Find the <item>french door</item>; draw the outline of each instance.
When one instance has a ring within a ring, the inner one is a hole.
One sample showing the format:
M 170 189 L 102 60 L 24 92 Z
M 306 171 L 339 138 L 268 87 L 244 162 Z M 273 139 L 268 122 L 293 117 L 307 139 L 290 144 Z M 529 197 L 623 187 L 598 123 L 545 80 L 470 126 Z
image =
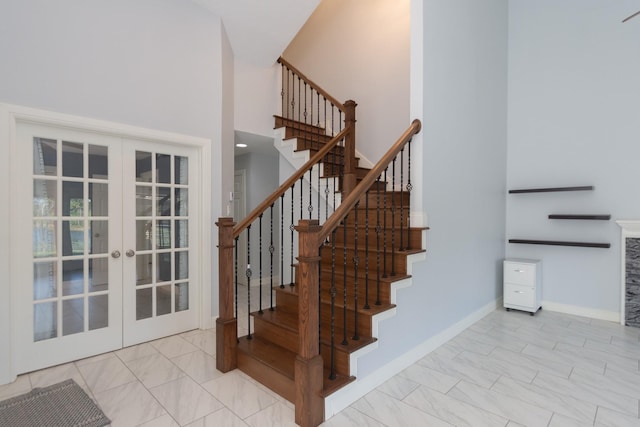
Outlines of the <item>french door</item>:
M 197 209 L 193 207 L 197 183 L 197 151 L 189 148 L 44 125 L 19 123 L 16 132 L 18 142 L 14 160 L 23 166 L 14 186 L 13 241 L 19 242 L 16 246 L 16 280 L 13 285 L 16 329 L 14 333 L 16 372 L 25 372 L 85 357 L 198 327 L 197 303 L 199 282 L 194 264 L 197 257 Z

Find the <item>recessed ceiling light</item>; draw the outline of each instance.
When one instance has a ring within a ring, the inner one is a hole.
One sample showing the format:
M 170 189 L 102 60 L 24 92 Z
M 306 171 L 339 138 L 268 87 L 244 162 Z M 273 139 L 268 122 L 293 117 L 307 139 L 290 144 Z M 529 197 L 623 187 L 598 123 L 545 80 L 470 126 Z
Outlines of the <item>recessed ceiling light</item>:
M 247 146 L 247 144 L 242 143 L 238 143 L 234 145 L 237 147 L 242 148 L 246 148 Z

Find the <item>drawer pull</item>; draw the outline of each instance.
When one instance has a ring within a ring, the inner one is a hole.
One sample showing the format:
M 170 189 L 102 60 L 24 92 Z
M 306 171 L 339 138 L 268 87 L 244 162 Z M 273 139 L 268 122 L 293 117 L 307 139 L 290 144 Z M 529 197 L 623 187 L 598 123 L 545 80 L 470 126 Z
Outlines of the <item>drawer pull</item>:
M 516 271 L 514 272 L 520 273 L 524 273 L 524 270 L 517 269 L 513 271 Z
M 522 291 L 517 291 L 517 290 L 513 292 L 520 294 L 525 293 Z

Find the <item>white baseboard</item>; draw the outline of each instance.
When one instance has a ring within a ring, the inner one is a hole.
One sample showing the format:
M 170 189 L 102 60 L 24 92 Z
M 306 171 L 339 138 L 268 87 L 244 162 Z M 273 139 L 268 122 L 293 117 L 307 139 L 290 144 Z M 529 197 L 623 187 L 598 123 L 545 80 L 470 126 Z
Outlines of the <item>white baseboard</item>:
M 502 305 L 502 297 L 489 303 L 438 334 L 419 345 L 406 353 L 383 366 L 364 378 L 360 378 L 336 392 L 325 399 L 325 421 L 380 385 L 390 378 L 408 367 L 451 339 L 476 322 Z
M 597 309 L 564 304 L 550 301 L 542 301 L 541 303 L 543 310 L 563 313 L 596 319 L 616 322 L 620 322 L 620 313 Z

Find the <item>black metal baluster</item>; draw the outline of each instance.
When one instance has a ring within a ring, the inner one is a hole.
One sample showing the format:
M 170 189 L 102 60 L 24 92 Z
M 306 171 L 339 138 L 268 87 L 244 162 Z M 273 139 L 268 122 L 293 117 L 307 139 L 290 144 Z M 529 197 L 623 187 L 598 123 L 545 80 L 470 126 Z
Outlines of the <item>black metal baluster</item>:
M 358 299 L 358 277 L 359 257 L 358 234 L 358 220 L 359 200 L 355 206 L 354 229 L 354 253 L 355 253 L 353 261 L 354 267 L 354 334 L 352 338 L 354 340 L 359 340 L 358 323 L 359 310 Z M 346 218 L 345 220 L 345 229 L 346 227 Z
M 335 367 L 335 300 L 337 292 L 335 284 L 335 263 L 336 241 L 336 232 L 335 228 L 332 232 L 331 243 L 331 285 L 330 292 L 331 304 L 330 337 L 330 374 L 329 379 L 333 380 L 336 378 Z
M 282 63 L 281 66 L 281 94 L 282 112 L 282 116 L 285 117 L 285 108 L 286 104 L 284 96 L 285 94 L 285 67 Z M 288 69 L 287 72 L 288 74 Z
M 302 219 L 303 217 L 303 194 L 304 184 L 303 186 L 304 173 L 300 178 L 300 214 L 299 219 Z
M 263 276 L 262 253 L 263 255 L 262 246 L 262 226 L 263 214 L 260 214 L 259 219 L 259 313 L 263 315 L 263 306 L 262 308 L 263 301 L 263 284 L 262 280 Z
M 375 305 L 381 305 L 380 296 L 380 288 L 381 284 L 380 279 L 380 273 L 381 269 L 380 262 L 380 235 L 382 231 L 380 223 L 380 184 L 381 176 L 378 176 L 376 182 L 376 223 L 376 259 L 377 269 L 376 276 L 377 274 L 376 287 L 376 300 Z
M 290 105 L 289 101 L 290 95 L 290 89 L 289 85 L 290 81 L 290 71 L 288 67 L 287 66 L 286 83 L 287 87 L 286 92 L 286 114 L 285 118 L 289 119 L 290 115 L 289 106 Z M 284 116 L 284 112 L 283 110 L 283 114 Z
M 364 309 L 370 309 L 369 300 L 369 198 L 370 190 L 367 190 L 365 197 L 365 302 Z
M 280 272 L 280 288 L 284 288 L 284 229 L 284 199 L 285 195 L 284 192 L 281 196 L 280 222 L 281 239 L 280 242 L 280 254 L 281 256 L 280 261 L 281 265 Z
M 400 229 L 399 233 L 400 237 L 400 244 L 399 249 L 400 251 L 404 250 L 404 231 L 403 227 L 404 221 L 404 172 L 403 174 L 404 168 L 404 145 L 400 152 Z
M 303 116 L 304 114 L 304 123 L 307 124 L 307 115 L 308 117 L 307 108 L 307 83 L 308 82 L 304 81 L 304 95 L 305 93 L 304 102 L 305 102 L 304 111 Z
M 384 171 L 384 178 L 383 207 L 383 276 L 384 278 L 388 277 L 387 272 L 387 175 L 388 165 Z
M 396 162 L 396 157 L 393 158 L 392 165 L 392 175 L 391 208 L 391 276 L 396 276 L 395 265 L 395 221 L 396 209 L 395 184 L 395 178 L 396 170 L 395 172 Z
M 290 277 L 291 279 L 290 286 L 294 286 L 294 276 L 293 272 L 294 256 L 294 211 L 295 183 L 293 183 L 291 187 L 291 223 L 289 227 L 290 229 Z
M 318 256 L 320 260 L 318 263 L 318 300 L 319 304 L 318 315 L 318 337 L 319 353 L 322 353 L 322 319 L 322 253 L 323 245 L 321 245 L 318 250 Z
M 237 320 L 238 316 L 238 253 L 239 241 L 239 237 L 238 235 L 235 239 L 235 269 L 235 303 L 234 312 L 235 312 L 234 316 Z
M 343 220 L 343 338 L 342 345 L 348 345 L 347 336 L 347 223 L 348 215 L 346 215 Z
M 310 97 L 311 98 L 310 105 L 310 122 L 311 126 L 315 126 L 313 121 L 314 117 L 313 102 L 313 96 L 315 91 L 311 86 L 310 89 L 311 92 Z M 317 148 L 315 144 L 316 143 L 315 139 L 316 139 L 315 135 L 316 131 L 313 127 L 311 128 L 313 132 L 311 140 L 311 146 Z
M 332 149 L 333 153 L 332 171 L 333 179 L 333 191 L 334 189 L 333 196 L 333 211 L 335 211 L 336 207 L 336 194 L 338 187 L 336 187 L 337 174 L 336 173 L 334 169 L 336 164 L 336 157 L 339 147 L 335 147 Z M 332 107 L 331 112 L 332 122 L 331 126 L 332 126 L 331 130 L 333 133 L 333 129 L 334 115 L 335 107 L 332 103 L 331 105 Z
M 321 208 L 321 181 L 320 177 L 321 165 L 322 161 L 320 161 L 320 162 L 316 164 L 317 176 L 317 219 L 320 224 Z
M 270 207 L 270 244 L 269 248 L 270 258 L 270 310 L 272 311 L 274 310 L 273 297 L 274 292 L 273 287 L 274 289 L 273 276 L 274 278 L 273 271 L 273 260 L 275 248 L 274 249 L 273 234 L 273 221 L 274 203 L 272 203 Z
M 325 197 L 325 222 L 328 218 L 328 214 L 329 196 L 330 191 L 329 188 L 329 178 L 325 176 L 325 191 L 324 189 Z M 326 167 L 324 167 L 325 173 L 326 176 Z M 328 159 L 328 155 L 324 158 Z
M 291 89 L 290 96 L 291 100 L 290 102 L 291 106 L 291 110 L 290 115 L 286 118 L 293 120 L 295 116 L 294 117 L 295 101 L 295 81 L 293 71 L 291 71 Z
M 252 274 L 250 265 L 251 261 L 251 225 L 247 226 L 247 265 L 246 269 L 247 285 L 247 313 L 248 325 L 247 323 L 248 332 L 247 339 L 250 340 L 252 339 L 250 317 L 251 319 L 251 305 L 250 282 Z
M 312 219 L 312 215 L 314 208 L 312 202 L 312 187 L 313 169 L 313 165 L 309 170 L 309 202 L 308 209 L 309 217 L 310 221 Z
M 408 143 L 408 160 L 407 187 L 406 185 L 407 193 L 408 204 L 407 215 L 407 243 L 406 248 L 407 250 L 411 249 L 410 228 L 411 207 L 411 203 L 410 194 L 412 189 L 411 178 L 411 144 L 412 140 L 410 139 Z
M 301 79 L 298 75 L 298 116 L 297 120 L 300 124 L 301 120 L 301 99 L 302 101 L 301 94 Z M 299 130 L 301 130 L 301 126 L 299 126 Z

